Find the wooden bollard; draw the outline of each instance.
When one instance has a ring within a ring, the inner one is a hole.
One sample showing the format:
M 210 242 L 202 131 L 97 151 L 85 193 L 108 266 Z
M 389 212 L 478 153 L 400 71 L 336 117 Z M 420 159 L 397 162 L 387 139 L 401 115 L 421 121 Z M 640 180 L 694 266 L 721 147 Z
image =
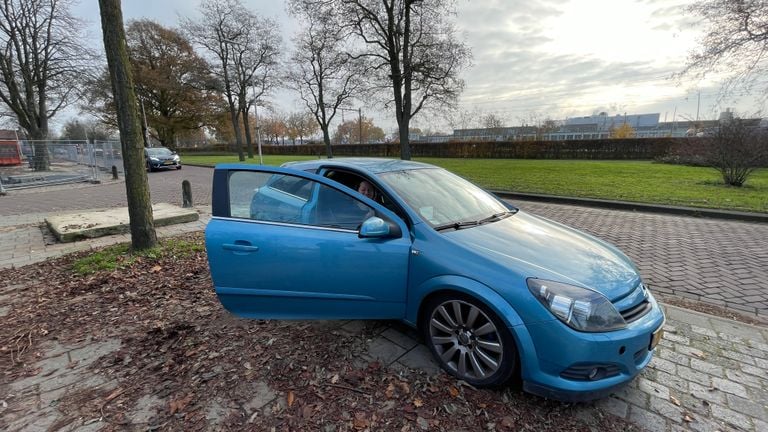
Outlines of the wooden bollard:
M 118 178 L 118 170 L 116 166 L 114 164 L 111 169 L 112 170 L 112 174 L 113 180 L 117 180 Z
M 192 196 L 191 185 L 188 180 L 182 180 L 182 190 L 183 208 L 189 208 L 193 207 L 193 201 Z

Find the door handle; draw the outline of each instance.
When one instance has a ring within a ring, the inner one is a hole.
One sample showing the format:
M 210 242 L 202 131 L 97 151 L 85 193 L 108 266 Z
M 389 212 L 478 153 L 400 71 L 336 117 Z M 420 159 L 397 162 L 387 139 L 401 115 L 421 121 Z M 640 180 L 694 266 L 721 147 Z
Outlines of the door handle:
M 259 250 L 258 246 L 253 246 L 249 244 L 242 244 L 237 242 L 233 244 L 222 244 L 222 248 L 225 250 L 228 250 L 236 252 L 255 252 Z

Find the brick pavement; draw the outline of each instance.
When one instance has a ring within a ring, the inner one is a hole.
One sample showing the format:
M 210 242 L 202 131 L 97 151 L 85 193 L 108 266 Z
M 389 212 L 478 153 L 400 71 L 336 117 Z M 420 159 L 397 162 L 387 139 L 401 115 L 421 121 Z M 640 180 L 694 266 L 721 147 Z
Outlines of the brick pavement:
M 55 186 L 34 189 L 12 190 L 5 196 L 0 196 L 0 216 L 58 212 L 77 210 L 127 206 L 124 180 L 103 179 L 103 183 L 94 185 L 85 183 Z M 172 170 L 147 173 L 150 186 L 152 202 L 182 205 L 181 184 L 184 179 L 191 181 L 194 203 L 203 205 L 211 203 L 211 191 L 212 169 L 186 166 L 181 170 Z

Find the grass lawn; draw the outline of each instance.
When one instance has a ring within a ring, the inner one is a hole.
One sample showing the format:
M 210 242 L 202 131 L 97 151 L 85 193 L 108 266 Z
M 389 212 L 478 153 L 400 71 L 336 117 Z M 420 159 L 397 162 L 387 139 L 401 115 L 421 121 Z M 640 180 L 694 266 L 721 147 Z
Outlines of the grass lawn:
M 743 188 L 737 188 L 724 186 L 718 172 L 710 168 L 660 164 L 644 161 L 531 160 L 509 159 L 477 159 L 421 158 L 417 160 L 443 167 L 489 189 L 579 197 L 609 199 L 637 202 L 758 212 L 768 212 L 768 169 L 762 169 L 752 175 Z M 184 163 L 213 165 L 224 162 L 237 162 L 237 156 L 183 156 Z M 287 161 L 316 159 L 312 156 L 264 156 L 266 165 L 279 165 Z M 257 158 L 246 162 L 258 163 Z

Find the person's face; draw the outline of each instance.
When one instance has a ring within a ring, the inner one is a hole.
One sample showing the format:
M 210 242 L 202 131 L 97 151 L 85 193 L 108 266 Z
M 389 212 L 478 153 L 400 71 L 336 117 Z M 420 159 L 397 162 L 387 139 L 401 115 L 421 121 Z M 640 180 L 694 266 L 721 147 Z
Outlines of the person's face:
M 374 190 L 371 184 L 365 181 L 364 181 L 362 182 L 361 182 L 358 188 L 358 192 L 362 194 L 371 199 L 373 199 L 374 195 Z

